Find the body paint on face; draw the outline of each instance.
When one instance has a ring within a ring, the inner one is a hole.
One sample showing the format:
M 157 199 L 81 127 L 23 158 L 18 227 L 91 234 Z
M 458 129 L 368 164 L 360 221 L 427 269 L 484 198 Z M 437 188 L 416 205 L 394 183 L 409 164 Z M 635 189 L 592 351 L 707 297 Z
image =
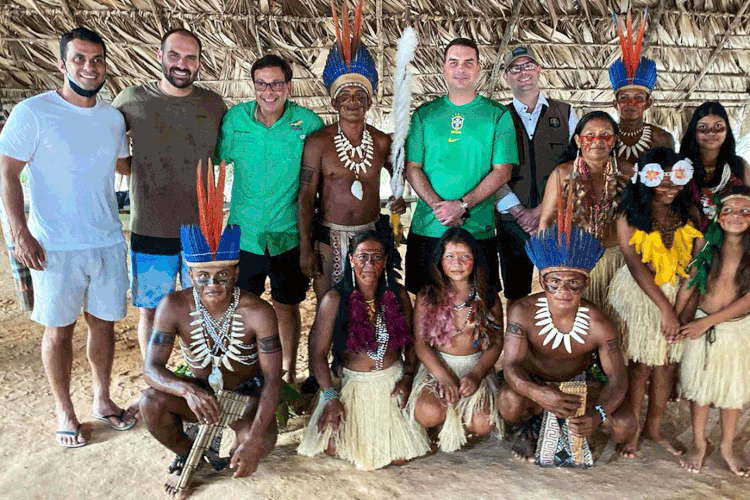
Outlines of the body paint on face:
M 581 143 L 581 148 L 583 152 L 589 152 L 595 141 L 599 140 L 604 141 L 606 147 L 610 148 L 614 145 L 615 139 L 615 135 L 602 135 L 598 136 L 578 136 Z

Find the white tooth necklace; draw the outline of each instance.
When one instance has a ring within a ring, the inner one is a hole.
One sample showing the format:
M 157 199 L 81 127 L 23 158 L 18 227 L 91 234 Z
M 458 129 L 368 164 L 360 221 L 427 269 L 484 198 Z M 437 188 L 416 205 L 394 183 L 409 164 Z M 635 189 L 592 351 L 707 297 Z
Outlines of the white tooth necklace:
M 338 131 L 334 138 L 335 145 L 338 156 L 340 160 L 347 168 L 355 173 L 355 180 L 351 186 L 351 194 L 359 200 L 363 200 L 363 188 L 359 178 L 360 173 L 366 173 L 368 167 L 372 166 L 373 152 L 374 151 L 372 138 L 365 124 L 360 145 L 355 147 L 351 143 L 342 131 L 339 122 L 338 127 Z M 359 157 L 359 161 L 354 161 L 354 157 Z
M 545 297 L 540 297 L 536 304 L 538 308 L 535 316 L 536 326 L 543 326 L 537 335 L 541 336 L 546 335 L 543 344 L 544 347 L 553 340 L 552 349 L 555 349 L 562 344 L 567 352 L 572 354 L 571 338 L 581 344 L 585 344 L 584 336 L 588 336 L 589 324 L 589 308 L 579 306 L 571 331 L 566 333 L 560 332 L 554 324 L 549 308 L 548 302 Z
M 632 137 L 633 135 L 629 135 L 626 133 L 620 133 L 617 143 L 617 155 L 626 159 L 631 157 L 631 156 L 637 159 L 648 149 L 651 141 L 651 126 L 647 124 L 642 127 L 639 140 L 634 144 L 630 146 L 624 143 L 621 138 L 624 137 Z
M 257 351 L 247 355 L 242 355 L 241 351 L 255 350 L 255 343 L 246 344 L 241 340 L 244 335 L 244 326 L 241 315 L 235 313 L 240 297 L 240 288 L 234 287 L 232 302 L 219 321 L 213 318 L 200 301 L 197 291 L 193 288 L 193 296 L 196 309 L 190 313 L 190 317 L 197 317 L 190 324 L 191 343 L 186 346 L 180 339 L 180 345 L 185 361 L 194 369 L 205 369 L 209 364 L 213 365 L 208 381 L 214 390 L 220 390 L 223 386 L 223 378 L 220 367 L 224 366 L 228 371 L 234 371 L 229 360 L 248 365 L 255 363 L 258 357 Z M 213 341 L 213 345 L 209 346 L 208 337 Z

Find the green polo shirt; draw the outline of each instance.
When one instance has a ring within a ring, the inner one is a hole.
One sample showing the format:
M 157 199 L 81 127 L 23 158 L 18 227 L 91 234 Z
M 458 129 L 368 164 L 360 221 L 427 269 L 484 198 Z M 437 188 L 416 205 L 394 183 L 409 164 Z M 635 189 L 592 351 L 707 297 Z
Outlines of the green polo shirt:
M 299 245 L 299 235 L 297 225 L 297 201 L 302 153 L 306 138 L 323 126 L 322 120 L 312 111 L 290 101 L 286 102 L 282 116 L 269 128 L 255 119 L 256 101 L 251 101 L 233 106 L 223 118 L 217 146 L 217 157 L 234 163 L 234 179 L 229 220 L 229 224 L 239 224 L 242 232 L 240 246 L 242 250 L 261 255 L 267 251 L 272 256 L 291 250 Z
M 444 200 L 457 200 L 469 193 L 490 173 L 493 164 L 518 164 L 518 156 L 515 130 L 510 113 L 504 105 L 479 95 L 470 103 L 461 106 L 453 105 L 446 95 L 418 107 L 412 115 L 411 124 L 406 143 L 406 160 L 421 164 L 424 173 L 436 193 Z M 495 235 L 493 195 L 471 209 L 470 216 L 462 226 L 477 239 L 488 239 Z M 419 235 L 440 238 L 448 228 L 437 221 L 428 205 L 420 199 L 415 210 L 410 230 Z

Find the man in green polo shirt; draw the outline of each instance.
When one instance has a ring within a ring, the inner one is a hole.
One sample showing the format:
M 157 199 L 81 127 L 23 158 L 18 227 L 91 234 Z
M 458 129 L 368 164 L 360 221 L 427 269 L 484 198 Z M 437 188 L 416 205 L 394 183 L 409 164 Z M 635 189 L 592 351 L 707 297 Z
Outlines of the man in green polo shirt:
M 494 193 L 510 179 L 512 166 L 518 162 L 518 157 L 514 126 L 510 113 L 505 106 L 477 94 L 475 88 L 481 70 L 476 42 L 465 38 L 457 38 L 448 44 L 444 54 L 443 73 L 448 89 L 448 94 L 422 105 L 414 111 L 406 144 L 406 177 L 419 196 L 408 237 L 405 268 L 407 290 L 415 294 L 426 284 L 429 258 L 438 240 L 449 227 L 462 226 L 477 239 L 490 273 L 486 281 L 500 291 L 497 253 L 495 245 Z
M 263 293 L 267 276 L 271 281 L 271 296 L 278 321 L 283 353 L 284 380 L 291 383 L 295 381 L 297 352 L 301 325 L 299 303 L 304 300 L 310 282 L 299 266 L 299 235 L 297 227 L 297 201 L 302 153 L 306 137 L 323 126 L 322 120 L 313 112 L 288 100 L 291 90 L 292 71 L 288 63 L 274 55 L 267 55 L 255 62 L 251 70 L 257 100 L 233 106 L 227 113 L 222 123 L 217 150 L 218 157 L 234 164 L 234 179 L 229 224 L 239 224 L 242 230 L 238 286 L 259 296 Z

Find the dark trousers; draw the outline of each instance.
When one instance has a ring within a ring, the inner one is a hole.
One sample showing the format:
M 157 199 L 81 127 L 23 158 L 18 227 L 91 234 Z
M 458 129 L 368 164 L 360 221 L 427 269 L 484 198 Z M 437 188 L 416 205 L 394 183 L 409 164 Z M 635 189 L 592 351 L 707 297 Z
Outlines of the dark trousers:
M 497 223 L 497 251 L 499 258 L 505 297 L 509 300 L 518 300 L 530 294 L 534 267 L 527 255 L 525 249 L 525 243 L 529 238 L 529 234 L 524 231 L 517 222 L 499 219 Z

